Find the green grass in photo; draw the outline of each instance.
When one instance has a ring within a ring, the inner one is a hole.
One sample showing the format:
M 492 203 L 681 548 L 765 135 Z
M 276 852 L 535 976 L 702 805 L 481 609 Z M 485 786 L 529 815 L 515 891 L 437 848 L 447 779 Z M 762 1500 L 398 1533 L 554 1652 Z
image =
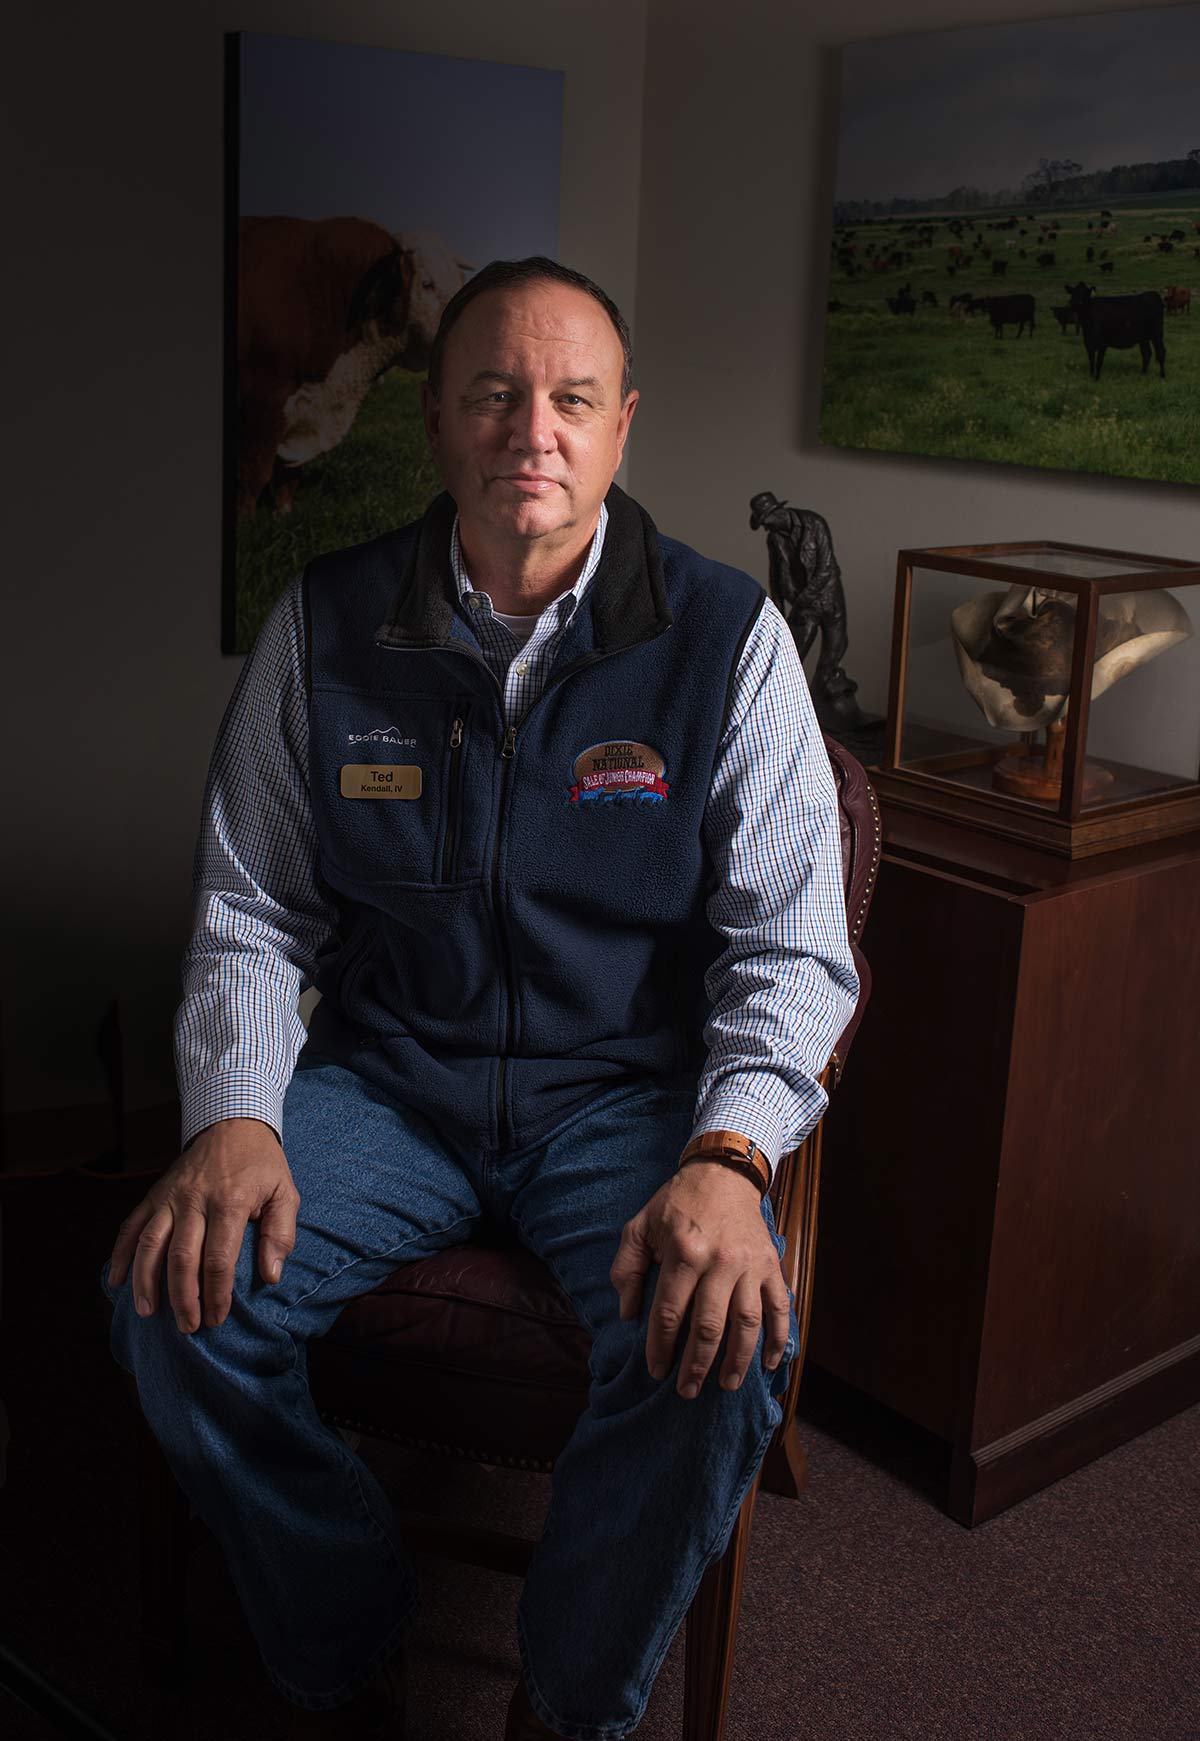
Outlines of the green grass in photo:
M 236 535 L 236 652 L 247 653 L 277 597 L 291 579 L 316 555 L 361 542 L 410 522 L 424 511 L 441 486 L 427 447 L 418 398 L 422 375 L 394 369 L 382 375 L 370 389 L 350 433 L 334 449 L 301 467 L 294 507 L 285 515 L 266 504 L 238 523 Z
M 826 317 L 821 439 L 829 445 L 1002 462 L 1195 484 L 1200 482 L 1200 311 L 1165 316 L 1166 379 L 1161 381 L 1154 357 L 1144 377 L 1139 349 L 1107 351 L 1099 383 L 1089 379 L 1086 350 L 1078 332 L 1063 334 L 1051 310 L 1068 303 L 1066 284 L 1084 280 L 1101 296 L 1185 286 L 1200 305 L 1200 203 L 1113 208 L 1118 230 L 1104 237 L 1086 227 L 1091 212 L 1054 213 L 1061 228 L 1054 243 L 1040 237 L 1036 219 L 1016 248 L 1004 246 L 1017 233 L 986 229 L 989 212 L 967 221 L 962 244 L 974 257 L 970 268 L 950 274 L 948 246 L 956 240 L 941 213 L 935 216 L 934 247 L 919 249 L 896 222 L 851 224 L 861 261 L 900 247 L 912 249 L 912 263 L 848 278 L 833 264 L 828 295 L 842 305 Z M 984 312 L 958 319 L 948 311 L 952 295 L 970 293 L 978 297 L 1024 293 L 1035 297 L 1035 333 L 1018 339 L 1010 325 L 998 341 Z M 907 283 L 918 306 L 914 315 L 892 314 L 885 301 Z M 972 242 L 977 232 L 1008 269 L 999 277 Z M 1169 255 L 1158 252 L 1157 236 L 1176 228 L 1186 233 Z M 1042 252 L 1054 252 L 1052 268 L 1035 264 Z M 1102 250 L 1113 264 L 1111 273 L 1100 272 Z M 925 290 L 937 297 L 937 307 L 921 303 Z

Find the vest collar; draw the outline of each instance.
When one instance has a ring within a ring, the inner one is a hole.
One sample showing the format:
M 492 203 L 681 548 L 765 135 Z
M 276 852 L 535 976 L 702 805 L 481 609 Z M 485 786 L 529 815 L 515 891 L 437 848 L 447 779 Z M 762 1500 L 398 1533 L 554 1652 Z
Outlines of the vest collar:
M 670 627 L 673 619 L 668 605 L 656 526 L 643 508 L 614 484 L 605 497 L 609 520 L 600 561 L 584 597 L 591 604 L 594 646 L 597 653 L 612 653 L 648 640 Z M 446 646 L 456 638 L 458 594 L 448 552 L 456 505 L 449 493 L 441 492 L 417 524 L 391 615 L 376 632 L 375 643 L 382 647 L 415 649 Z

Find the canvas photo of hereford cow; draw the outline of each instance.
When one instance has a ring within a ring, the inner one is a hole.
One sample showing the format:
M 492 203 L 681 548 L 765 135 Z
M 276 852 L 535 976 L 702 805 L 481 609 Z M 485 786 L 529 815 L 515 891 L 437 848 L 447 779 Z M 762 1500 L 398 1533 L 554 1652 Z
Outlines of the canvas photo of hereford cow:
M 1200 113 L 1195 104 L 1195 69 L 1200 63 L 1200 6 L 1189 5 L 1016 25 L 975 27 L 848 45 L 843 51 L 838 166 L 828 283 L 820 434 L 823 443 L 852 448 L 975 459 L 1193 484 L 1200 482 L 1200 324 L 1191 318 L 1200 296 Z
M 423 437 L 419 393 L 442 308 L 472 272 L 493 258 L 557 253 L 563 74 L 552 71 L 241 32 L 227 46 L 227 284 L 222 651 L 244 654 L 285 584 L 315 555 L 377 536 L 420 515 L 440 486 Z M 504 151 L 494 150 L 497 116 L 504 117 Z

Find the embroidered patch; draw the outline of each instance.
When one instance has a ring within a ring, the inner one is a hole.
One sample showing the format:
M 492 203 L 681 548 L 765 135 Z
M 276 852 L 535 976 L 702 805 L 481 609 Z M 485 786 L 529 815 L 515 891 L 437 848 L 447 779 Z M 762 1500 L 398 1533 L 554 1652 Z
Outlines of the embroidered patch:
M 640 803 L 659 803 L 667 797 L 669 786 L 662 777 L 665 771 L 665 760 L 658 751 L 645 744 L 627 740 L 616 740 L 592 745 L 576 757 L 572 770 L 573 783 L 569 788 L 570 803 L 629 801 Z

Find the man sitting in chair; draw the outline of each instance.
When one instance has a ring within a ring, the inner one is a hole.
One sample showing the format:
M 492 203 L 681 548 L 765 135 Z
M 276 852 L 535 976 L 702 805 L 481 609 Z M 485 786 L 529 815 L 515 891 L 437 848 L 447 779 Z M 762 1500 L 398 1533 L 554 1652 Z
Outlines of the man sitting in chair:
M 196 914 L 176 1032 L 185 1150 L 121 1226 L 104 1280 L 114 1307 L 113 1344 L 180 1484 L 220 1540 L 270 1678 L 296 1708 L 297 1733 L 398 1733 L 399 1646 L 416 1604 L 413 1572 L 386 1496 L 363 1463 L 317 1415 L 306 1383 L 305 1344 L 400 1265 L 468 1240 L 481 1219 L 506 1224 L 554 1273 L 592 1337 L 590 1401 L 555 1469 L 548 1522 L 522 1589 L 518 1626 L 522 1674 L 509 1704 L 506 1737 L 618 1738 L 637 1727 L 658 1669 L 709 1563 L 720 1555 L 776 1425 L 798 1332 L 767 1188 L 777 1160 L 817 1123 L 826 1101 L 818 1079 L 858 994 L 846 930 L 835 788 L 791 633 L 757 582 L 667 538 L 613 481 L 636 405 L 627 325 L 606 293 L 582 275 L 538 258 L 486 266 L 446 306 L 423 395 L 425 422 L 446 490 L 414 525 L 314 561 L 277 602 L 236 684 L 212 758 L 196 865 Z M 306 1038 L 296 1001 L 309 983 L 322 993 Z

